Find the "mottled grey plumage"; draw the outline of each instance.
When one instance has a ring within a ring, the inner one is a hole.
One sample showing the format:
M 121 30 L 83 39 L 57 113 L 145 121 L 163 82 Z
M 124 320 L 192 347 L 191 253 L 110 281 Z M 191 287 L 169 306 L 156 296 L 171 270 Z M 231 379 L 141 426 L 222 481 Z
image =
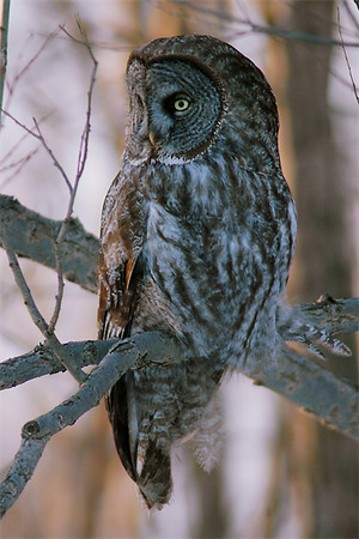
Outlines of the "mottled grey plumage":
M 281 170 L 277 144 L 278 122 L 276 103 L 271 90 L 263 75 L 254 64 L 229 45 L 211 37 L 191 35 L 157 40 L 133 52 L 129 59 L 127 75 L 130 109 L 121 169 L 110 189 L 104 204 L 99 265 L 99 338 L 122 337 L 141 331 L 159 331 L 176 337 L 183 347 L 185 359 L 181 365 L 150 367 L 126 374 L 113 388 L 108 398 L 108 408 L 117 448 L 125 468 L 137 484 L 148 506 L 160 507 L 169 500 L 171 491 L 170 450 L 174 441 L 200 433 L 199 439 L 204 440 L 201 418 L 212 399 L 223 375 L 228 369 L 242 363 L 250 352 L 271 354 L 277 342 L 276 313 L 280 294 L 284 289 L 293 252 L 296 228 L 295 208 Z

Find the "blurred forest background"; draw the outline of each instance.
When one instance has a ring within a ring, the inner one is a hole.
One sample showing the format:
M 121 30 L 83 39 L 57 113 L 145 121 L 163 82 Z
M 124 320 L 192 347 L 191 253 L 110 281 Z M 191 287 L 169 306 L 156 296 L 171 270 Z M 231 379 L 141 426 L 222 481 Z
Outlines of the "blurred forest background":
M 177 0 L 13 0 L 10 13 L 7 78 L 4 108 L 31 128 L 35 116 L 48 143 L 69 175 L 74 177 L 92 67 L 88 52 L 59 29 L 60 25 L 79 37 L 75 18 L 79 15 L 99 64 L 92 111 L 92 126 L 88 162 L 76 197 L 75 213 L 88 231 L 98 235 L 102 200 L 119 167 L 127 108 L 124 72 L 130 50 L 154 38 L 184 33 L 207 33 L 230 42 L 262 68 L 277 95 L 281 121 L 280 146 L 284 171 L 298 205 L 300 237 L 288 289 L 289 302 L 310 302 L 326 291 L 336 298 L 359 295 L 358 95 L 352 85 L 359 82 L 359 19 L 357 2 L 324 0 Z M 254 538 L 324 538 L 349 539 L 358 537 L 358 450 L 354 441 L 325 428 L 267 389 L 258 387 L 237 374 L 224 384 L 221 393 L 224 420 L 221 465 L 209 476 L 200 470 L 185 450 L 175 458 L 175 490 L 171 504 L 158 513 L 146 513 L 115 452 L 103 405 L 93 410 L 72 427 L 52 438 L 29 486 L 2 522 L 2 538 Z M 18 198 L 24 205 L 55 219 L 63 219 L 68 203 L 67 187 L 41 145 L 5 116 L 1 130 L 0 190 Z M 61 374 L 31 382 L 1 395 L 1 465 L 5 470 L 18 447 L 22 423 L 45 412 L 76 390 L 71 376 Z M 3 255 L 1 251 L 1 359 L 31 350 L 43 338 L 32 324 Z M 96 338 L 96 297 L 68 282 L 57 333 L 63 341 Z M 52 313 L 56 288 L 56 274 L 27 260 L 21 263 L 39 307 L 47 317 Z M 352 359 L 330 359 L 329 366 L 341 376 L 357 380 L 355 341 L 348 341 L 354 352 Z

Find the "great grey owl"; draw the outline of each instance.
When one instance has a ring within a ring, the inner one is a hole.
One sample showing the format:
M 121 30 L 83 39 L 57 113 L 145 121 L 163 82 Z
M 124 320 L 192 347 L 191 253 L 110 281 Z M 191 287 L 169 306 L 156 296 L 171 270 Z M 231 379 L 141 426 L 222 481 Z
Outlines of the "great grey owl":
M 99 338 L 123 338 L 137 332 L 156 331 L 175 337 L 183 348 L 184 363 L 163 367 L 151 366 L 126 374 L 112 389 L 106 401 L 117 449 L 125 469 L 138 486 L 147 506 L 159 508 L 169 501 L 172 488 L 170 453 L 173 442 L 194 436 L 198 430 L 224 373 L 242 363 L 253 350 L 269 355 L 277 340 L 276 315 L 280 294 L 284 290 L 293 253 L 296 230 L 296 212 L 288 187 L 282 173 L 277 143 L 278 117 L 275 99 L 263 74 L 251 61 L 228 44 L 209 36 L 187 35 L 155 40 L 130 54 L 127 70 L 129 113 L 121 170 L 109 189 L 103 208 L 98 274 L 99 288 Z

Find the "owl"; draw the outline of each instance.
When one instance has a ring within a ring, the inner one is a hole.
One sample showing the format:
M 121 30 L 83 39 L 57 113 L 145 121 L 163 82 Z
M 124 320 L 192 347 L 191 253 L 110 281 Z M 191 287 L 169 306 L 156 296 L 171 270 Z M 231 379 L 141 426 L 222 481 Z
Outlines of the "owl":
M 129 111 L 121 169 L 110 188 L 103 206 L 98 272 L 99 294 L 99 339 L 124 338 L 140 332 L 156 331 L 176 339 L 183 353 L 183 362 L 174 365 L 151 366 L 128 372 L 114 385 L 107 398 L 107 407 L 117 450 L 125 469 L 137 485 L 148 507 L 160 508 L 169 501 L 172 489 L 171 468 L 171 448 L 185 440 L 206 439 L 205 428 L 214 420 L 213 403 L 225 372 L 244 364 L 250 354 L 265 354 L 269 361 L 278 340 L 276 319 L 280 296 L 285 287 L 294 247 L 296 231 L 296 211 L 290 192 L 282 173 L 278 148 L 278 117 L 275 98 L 262 72 L 247 58 L 227 43 L 209 36 L 185 35 L 153 41 L 131 53 L 127 68 Z M 208 446 L 212 439 L 208 433 Z

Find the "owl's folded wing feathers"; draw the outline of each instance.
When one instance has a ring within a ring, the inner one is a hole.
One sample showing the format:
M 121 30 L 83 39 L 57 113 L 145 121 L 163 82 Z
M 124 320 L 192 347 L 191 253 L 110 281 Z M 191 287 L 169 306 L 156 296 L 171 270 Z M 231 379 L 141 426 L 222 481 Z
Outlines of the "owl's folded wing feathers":
M 141 262 L 139 253 L 122 261 L 121 266 L 117 268 L 114 275 L 110 275 L 105 260 L 103 249 L 101 249 L 99 255 L 99 294 L 98 325 L 99 329 L 98 338 L 103 339 L 117 338 L 122 339 L 128 336 L 130 332 L 135 307 L 137 299 L 138 282 L 142 274 Z M 118 381 L 106 398 L 106 406 L 113 429 L 116 446 L 122 462 L 128 473 L 134 481 L 138 480 L 136 468 L 138 430 L 136 416 L 136 407 L 131 396 L 133 385 L 133 373 L 129 372 Z

